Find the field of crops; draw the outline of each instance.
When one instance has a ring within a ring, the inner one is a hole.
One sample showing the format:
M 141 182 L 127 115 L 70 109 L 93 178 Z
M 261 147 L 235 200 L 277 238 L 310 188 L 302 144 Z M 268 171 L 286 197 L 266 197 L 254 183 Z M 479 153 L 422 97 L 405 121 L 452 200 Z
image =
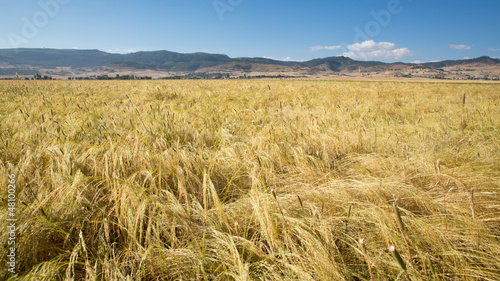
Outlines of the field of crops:
M 259 80 L 181 81 L 0 81 L 0 182 L 1 186 L 0 219 L 0 279 L 52 280 L 395 280 L 500 280 L 500 84 L 457 84 L 435 83 Z M 10 235 L 10 217 L 15 217 L 15 274 L 9 271 Z M 16 176 L 15 207 L 8 200 L 9 175 Z

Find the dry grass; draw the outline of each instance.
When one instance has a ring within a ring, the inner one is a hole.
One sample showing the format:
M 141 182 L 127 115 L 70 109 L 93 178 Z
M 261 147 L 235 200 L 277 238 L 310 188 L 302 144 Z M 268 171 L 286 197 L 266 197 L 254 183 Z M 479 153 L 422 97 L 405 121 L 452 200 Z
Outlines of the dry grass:
M 8 173 L 15 173 L 18 180 L 18 276 L 12 276 L 0 265 L 0 279 L 41 280 L 371 280 L 500 280 L 500 85 L 373 82 L 292 81 L 262 81 L 170 81 L 70 82 L 4 81 L 0 83 L 0 184 L 7 187 Z M 2 191 L 0 226 L 1 263 L 5 265 L 7 249 L 6 192 Z

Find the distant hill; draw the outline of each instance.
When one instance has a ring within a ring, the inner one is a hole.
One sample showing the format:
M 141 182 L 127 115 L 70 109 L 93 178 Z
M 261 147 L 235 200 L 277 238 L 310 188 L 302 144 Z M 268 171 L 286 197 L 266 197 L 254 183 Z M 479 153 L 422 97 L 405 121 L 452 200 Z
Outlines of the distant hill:
M 201 76 L 216 73 L 221 73 L 237 76 L 247 75 L 301 77 L 355 76 L 372 77 L 411 77 L 457 79 L 496 79 L 500 74 L 500 60 L 486 57 L 464 60 L 451 60 L 418 64 L 402 63 L 386 63 L 375 61 L 358 61 L 342 56 L 315 59 L 303 62 L 289 61 L 282 61 L 265 58 L 232 58 L 223 54 L 212 54 L 199 52 L 186 54 L 167 51 L 147 51 L 124 54 L 116 54 L 95 50 L 59 49 L 40 49 L 20 48 L 18 49 L 0 49 L 0 77 L 12 77 L 16 72 L 21 75 L 32 75 L 38 72 L 58 77 L 82 75 L 95 75 L 133 72 L 149 74 L 156 77 L 178 75 L 196 75 Z
M 4 62 L 10 65 L 18 66 L 21 65 L 28 65 L 34 67 L 46 68 L 57 67 L 72 67 L 76 68 L 83 67 L 92 67 L 105 66 L 121 60 L 121 55 L 108 53 L 97 50 L 84 50 L 52 49 L 0 49 L 0 63 Z
M 452 66 L 468 64 L 477 63 L 489 65 L 498 65 L 500 64 L 500 60 L 498 59 L 491 58 L 487 56 L 483 56 L 478 58 L 459 60 L 447 60 L 443 61 L 435 62 L 424 63 L 423 65 L 431 68 L 439 68 Z
M 223 63 L 230 60 L 229 56 L 203 53 L 184 54 L 166 51 L 138 52 L 127 54 L 114 54 L 103 52 L 98 50 L 36 49 L 0 49 L 0 61 L 14 66 L 25 65 L 42 68 L 61 67 L 81 68 L 90 67 L 106 67 L 114 64 L 141 68 L 154 69 L 192 71 L 196 70 L 201 67 L 208 67 Z
M 360 67 L 367 68 L 365 67 L 383 66 L 388 64 L 380 62 L 374 61 L 358 61 L 351 59 L 347 57 L 340 56 L 338 57 L 330 57 L 319 59 L 310 60 L 310 61 L 302 63 L 303 66 L 313 67 L 324 64 L 328 66 L 328 68 L 334 71 L 341 71 L 346 70 L 357 71 Z

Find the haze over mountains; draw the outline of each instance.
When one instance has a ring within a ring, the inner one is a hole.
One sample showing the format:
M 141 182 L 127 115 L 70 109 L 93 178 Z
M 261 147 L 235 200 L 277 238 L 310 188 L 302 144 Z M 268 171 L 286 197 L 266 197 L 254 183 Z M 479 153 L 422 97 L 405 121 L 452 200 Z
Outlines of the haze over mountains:
M 121 54 L 109 53 L 97 50 L 57 49 L 0 49 L 0 78 L 13 78 L 17 74 L 22 77 L 31 77 L 35 74 L 49 75 L 56 78 L 81 77 L 95 77 L 105 75 L 112 77 L 116 75 L 128 75 L 149 76 L 154 78 L 167 77 L 227 77 L 371 77 L 389 77 L 459 79 L 475 79 L 500 80 L 500 60 L 487 57 L 459 60 L 422 63 L 418 64 L 406 63 L 386 63 L 374 61 L 358 61 L 345 57 L 330 57 L 301 62 L 276 60 L 265 58 L 231 58 L 225 54 L 194 53 L 186 54 L 167 51 L 150 51 Z

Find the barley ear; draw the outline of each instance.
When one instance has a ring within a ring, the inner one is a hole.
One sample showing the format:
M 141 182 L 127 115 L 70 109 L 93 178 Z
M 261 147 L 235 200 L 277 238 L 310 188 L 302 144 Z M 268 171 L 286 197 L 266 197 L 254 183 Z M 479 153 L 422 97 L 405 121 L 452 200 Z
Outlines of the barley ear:
M 405 263 L 400 255 L 396 249 L 395 246 L 391 245 L 390 247 L 389 245 L 389 250 L 396 260 L 400 266 L 405 272 L 407 268 Z
M 397 217 L 398 228 L 399 227 L 402 234 L 403 236 L 404 230 L 404 224 L 401 217 L 399 209 L 396 203 L 396 201 L 393 202 L 393 207 Z

